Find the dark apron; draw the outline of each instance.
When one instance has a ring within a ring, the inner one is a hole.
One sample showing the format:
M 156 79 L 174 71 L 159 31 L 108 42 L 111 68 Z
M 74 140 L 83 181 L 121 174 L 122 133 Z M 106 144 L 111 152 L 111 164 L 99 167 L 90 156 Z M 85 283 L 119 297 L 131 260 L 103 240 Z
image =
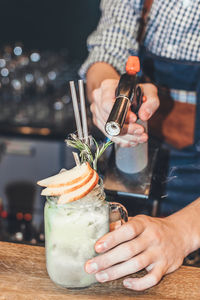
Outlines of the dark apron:
M 142 46 L 140 56 L 143 74 L 158 86 L 173 89 L 191 91 L 197 91 L 197 96 L 196 113 L 195 124 L 194 141 L 193 145 L 184 148 L 180 150 L 177 149 L 164 142 L 159 142 L 159 146 L 161 150 L 158 163 L 158 167 L 154 175 L 154 179 L 157 183 L 153 185 L 156 190 L 160 185 L 160 215 L 168 215 L 182 208 L 200 196 L 200 62 L 177 61 L 156 56 L 148 51 Z

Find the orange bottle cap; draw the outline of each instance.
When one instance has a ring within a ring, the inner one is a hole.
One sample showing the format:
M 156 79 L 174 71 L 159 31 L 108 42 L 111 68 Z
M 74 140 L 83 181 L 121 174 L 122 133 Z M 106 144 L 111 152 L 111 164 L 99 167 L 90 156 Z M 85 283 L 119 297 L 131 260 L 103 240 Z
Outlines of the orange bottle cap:
M 140 71 L 140 62 L 138 57 L 136 56 L 129 56 L 126 64 L 126 70 L 127 74 L 132 75 L 134 75 Z

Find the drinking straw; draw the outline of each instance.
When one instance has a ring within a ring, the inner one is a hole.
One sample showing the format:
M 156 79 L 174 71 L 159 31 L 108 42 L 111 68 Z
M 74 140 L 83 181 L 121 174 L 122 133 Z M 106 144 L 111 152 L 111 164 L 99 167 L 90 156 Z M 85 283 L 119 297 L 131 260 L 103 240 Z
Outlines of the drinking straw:
M 80 117 L 78 106 L 78 103 L 76 93 L 74 82 L 75 81 L 70 81 L 70 87 L 72 99 L 74 112 L 76 124 L 78 135 L 78 136 L 81 140 L 83 138 L 83 134 L 82 129 Z
M 80 166 L 80 160 L 78 154 L 76 152 L 72 152 L 75 162 L 77 166 Z
M 86 113 L 85 102 L 84 89 L 83 80 L 78 80 L 79 90 L 80 99 L 81 109 L 82 122 L 83 130 L 83 136 L 85 140 L 86 143 L 88 143 L 88 133 L 87 118 Z

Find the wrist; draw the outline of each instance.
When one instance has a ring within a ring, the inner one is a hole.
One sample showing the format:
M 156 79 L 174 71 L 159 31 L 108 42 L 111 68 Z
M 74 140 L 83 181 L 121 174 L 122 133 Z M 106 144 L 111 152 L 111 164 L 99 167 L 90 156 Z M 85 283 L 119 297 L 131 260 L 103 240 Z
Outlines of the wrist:
M 116 70 L 110 64 L 103 62 L 95 62 L 88 70 L 86 76 L 87 88 L 87 92 L 88 98 L 91 102 L 92 98 L 91 95 L 93 90 L 99 88 L 101 85 L 102 81 L 106 80 L 107 79 L 116 79 L 118 80 L 120 76 Z
M 178 238 L 180 238 L 180 242 L 181 246 L 184 250 L 184 255 L 185 257 L 190 253 L 200 248 L 200 198 L 198 198 L 198 199 L 189 205 L 177 212 L 166 218 L 172 223 L 175 228 L 175 229 L 178 234 Z

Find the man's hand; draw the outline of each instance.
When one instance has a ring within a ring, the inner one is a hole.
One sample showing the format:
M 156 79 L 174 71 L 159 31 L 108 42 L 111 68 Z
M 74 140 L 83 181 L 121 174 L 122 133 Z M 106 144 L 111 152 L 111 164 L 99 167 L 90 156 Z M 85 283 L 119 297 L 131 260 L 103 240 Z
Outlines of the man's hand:
M 174 271 L 182 264 L 184 257 L 193 251 L 199 248 L 200 244 L 200 224 L 199 222 L 200 198 L 182 210 L 166 218 L 154 218 L 143 215 L 139 215 L 130 219 L 127 223 L 123 225 L 119 228 L 107 234 L 97 241 L 95 245 L 95 251 L 100 254 L 87 262 L 85 266 L 86 272 L 95 274 L 96 278 L 99 282 L 104 282 L 120 278 L 131 274 L 146 268 L 147 273 L 144 277 L 138 278 L 128 278 L 123 281 L 125 287 L 135 290 L 141 291 L 156 285 L 161 279 L 163 275 Z
M 93 115 L 93 121 L 96 126 L 107 136 L 114 142 L 118 144 L 123 147 L 129 147 L 137 145 L 139 143 L 147 142 L 148 136 L 144 131 L 144 127 L 136 123 L 137 117 L 130 109 L 127 115 L 126 120 L 121 133 L 119 136 L 115 137 L 108 136 L 104 128 L 107 120 L 110 113 L 115 100 L 115 91 L 118 84 L 118 79 L 107 79 L 102 81 L 100 87 L 95 89 L 91 93 L 91 98 L 92 102 L 91 107 L 91 111 Z M 152 84 L 141 84 L 142 89 L 146 97 L 146 101 L 142 105 L 139 111 L 139 116 L 141 120 L 146 121 L 152 116 L 159 106 L 159 99 L 157 93 L 157 88 Z

